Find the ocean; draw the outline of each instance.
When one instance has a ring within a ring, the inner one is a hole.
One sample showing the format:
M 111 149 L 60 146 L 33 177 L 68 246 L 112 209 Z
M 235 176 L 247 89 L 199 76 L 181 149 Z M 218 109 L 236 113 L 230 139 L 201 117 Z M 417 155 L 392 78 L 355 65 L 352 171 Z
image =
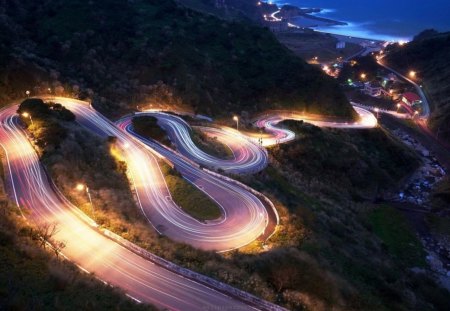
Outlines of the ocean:
M 376 39 L 390 41 L 407 41 L 420 32 L 425 29 L 433 28 L 439 31 L 450 31 L 450 0 L 361 0 L 357 1 L 353 0 L 286 0 L 282 1 L 270 1 L 280 6 L 284 4 L 290 4 L 302 7 L 318 7 L 325 10 L 317 15 L 323 17 L 340 21 L 347 22 L 348 26 L 323 26 L 317 27 L 317 30 L 356 37 Z

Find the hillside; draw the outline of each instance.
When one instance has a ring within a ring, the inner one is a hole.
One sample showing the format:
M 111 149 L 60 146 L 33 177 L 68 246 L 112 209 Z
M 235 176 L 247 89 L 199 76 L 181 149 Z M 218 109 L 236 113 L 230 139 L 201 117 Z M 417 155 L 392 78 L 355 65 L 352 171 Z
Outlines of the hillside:
M 87 2 L 79 0 L 49 0 L 42 2 L 13 0 L 0 3 L 0 60 L 0 100 L 4 101 L 24 94 L 30 88 L 33 94 L 48 92 L 67 93 L 94 99 L 94 106 L 110 115 L 117 115 L 137 105 L 162 103 L 189 106 L 198 112 L 225 116 L 243 111 L 256 111 L 268 108 L 283 107 L 344 116 L 352 116 L 351 108 L 335 81 L 295 56 L 280 44 L 268 30 L 245 22 L 227 22 L 211 15 L 193 11 L 172 1 L 130 1 L 108 0 Z
M 177 2 L 188 7 L 201 12 L 210 13 L 225 19 L 248 19 L 254 21 L 262 21 L 262 10 L 276 6 L 262 3 L 258 7 L 257 1 L 251 0 L 177 0 Z
M 450 142 L 450 85 L 448 81 L 450 80 L 450 33 L 445 33 L 439 34 L 428 31 L 419 35 L 410 43 L 402 47 L 397 47 L 388 54 L 387 60 L 389 64 L 403 72 L 407 73 L 410 70 L 415 70 L 421 80 L 425 90 L 430 99 L 432 114 L 429 123 L 430 127 L 440 138 Z

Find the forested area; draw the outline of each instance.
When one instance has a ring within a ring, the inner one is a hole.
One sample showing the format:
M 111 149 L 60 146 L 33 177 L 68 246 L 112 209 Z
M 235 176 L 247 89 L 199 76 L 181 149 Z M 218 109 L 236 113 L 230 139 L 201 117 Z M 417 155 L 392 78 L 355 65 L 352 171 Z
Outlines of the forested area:
M 23 97 L 27 89 L 34 93 L 64 94 L 92 99 L 95 107 L 110 115 L 118 115 L 139 105 L 173 105 L 189 107 L 198 112 L 216 116 L 238 114 L 244 111 L 252 112 L 268 108 L 292 108 L 318 113 L 351 117 L 353 112 L 345 97 L 334 80 L 295 56 L 278 42 L 270 31 L 245 21 L 239 22 L 220 20 L 212 15 L 195 12 L 172 1 L 130 1 L 108 0 L 103 1 L 55 0 L 37 1 L 25 0 L 0 1 L 0 99 L 3 103 L 14 98 Z

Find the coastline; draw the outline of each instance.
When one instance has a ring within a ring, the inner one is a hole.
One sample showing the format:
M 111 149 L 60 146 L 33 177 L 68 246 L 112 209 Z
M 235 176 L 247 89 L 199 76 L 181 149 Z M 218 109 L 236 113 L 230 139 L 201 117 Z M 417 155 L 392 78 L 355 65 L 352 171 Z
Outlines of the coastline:
M 302 27 L 307 27 L 330 26 L 347 26 L 348 23 L 318 16 L 312 15 L 313 14 L 319 13 L 324 10 L 321 8 L 311 8 L 305 9 L 290 5 L 283 5 L 281 8 L 277 6 L 278 10 L 274 15 L 276 17 L 282 19 L 287 19 L 291 23 L 297 26 Z M 318 22 L 318 24 L 312 25 L 298 25 L 294 23 L 302 18 L 309 22 L 312 21 Z
M 309 29 L 316 32 L 331 35 L 342 41 L 360 44 L 381 44 L 389 41 L 389 40 L 367 36 L 352 35 L 350 29 L 347 33 L 338 30 L 334 32 L 329 29 L 323 30 L 318 28 L 322 27 L 345 26 L 351 26 L 351 23 L 326 18 L 313 15 L 325 10 L 321 8 L 302 8 L 292 5 L 284 5 L 280 7 L 278 5 L 274 4 L 278 11 L 273 11 L 274 17 L 288 20 L 288 23 L 298 28 Z

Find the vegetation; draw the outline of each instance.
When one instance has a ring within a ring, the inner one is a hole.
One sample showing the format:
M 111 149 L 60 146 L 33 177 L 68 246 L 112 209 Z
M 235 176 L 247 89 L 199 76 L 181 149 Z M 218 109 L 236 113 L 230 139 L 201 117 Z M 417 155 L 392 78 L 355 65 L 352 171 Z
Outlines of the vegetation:
M 420 34 L 411 42 L 403 46 L 398 46 L 391 47 L 386 59 L 389 64 L 406 75 L 411 70 L 417 71 L 417 76 L 431 102 L 432 113 L 429 124 L 438 137 L 450 143 L 450 89 L 448 86 L 448 81 L 450 77 L 450 33 L 438 33 L 431 30 L 427 30 Z
M 420 241 L 419 241 L 408 222 L 402 214 L 402 213 L 391 207 L 386 205 L 384 206 L 379 206 L 371 212 L 369 218 L 374 232 L 383 242 L 390 254 L 410 267 L 425 267 L 425 254 Z
M 337 188 L 333 190 L 336 196 L 349 195 L 356 199 L 367 198 L 374 194 L 379 195 L 384 191 L 388 191 L 407 174 L 414 171 L 419 162 L 414 153 L 405 147 L 399 142 L 381 129 L 371 130 L 354 130 L 350 131 L 322 129 L 311 125 L 295 121 L 285 121 L 280 124 L 291 128 L 297 133 L 296 143 L 281 145 L 271 150 L 275 157 L 282 159 L 281 162 L 286 170 L 292 169 L 300 174 L 294 178 L 300 178 L 309 183 L 312 189 L 317 183 L 318 179 L 339 180 Z M 328 191 L 330 191 L 331 185 L 327 185 Z M 315 189 L 319 195 L 321 189 Z
M 218 141 L 217 137 L 213 137 L 209 136 L 198 129 L 192 127 L 191 136 L 193 141 L 197 147 L 198 147 L 206 153 L 215 157 L 223 159 L 230 159 L 234 158 L 234 154 L 230 148 L 219 141 Z
M 312 61 L 316 56 L 320 62 L 336 62 L 339 57 L 346 58 L 356 54 L 357 52 L 361 50 L 361 46 L 357 44 L 347 43 L 345 48 L 337 50 L 335 45 L 340 41 L 330 34 L 316 32 L 311 30 L 312 31 L 298 32 L 279 32 L 275 33 L 278 40 L 285 45 L 297 55 L 308 61 Z
M 157 123 L 158 122 L 157 118 L 150 116 L 137 116 L 132 118 L 132 123 L 133 129 L 135 132 L 143 137 L 148 137 L 156 140 L 160 142 L 165 145 L 170 145 L 170 141 L 166 133 Z
M 262 17 L 261 7 L 257 5 L 257 2 L 250 0 L 226 0 L 222 3 L 215 0 L 178 0 L 178 2 L 190 8 L 197 10 L 201 12 L 210 13 L 225 19 L 234 20 L 244 20 L 250 19 L 256 21 L 260 21 Z
M 161 162 L 160 165 L 166 181 L 168 188 L 175 203 L 191 216 L 201 221 L 210 220 L 215 220 L 221 217 L 221 210 L 215 201 L 195 186 L 183 178 L 177 171 L 166 164 Z
M 38 3 L 31 0 L 14 0 L 0 2 L 0 25 L 4 30 L 0 36 L 0 96 L 2 101 L 25 94 L 27 88 L 34 94 L 39 93 L 66 94 L 93 99 L 95 107 L 110 115 L 118 115 L 143 103 L 149 104 L 184 105 L 193 107 L 195 111 L 211 115 L 227 115 L 281 107 L 305 110 L 310 112 L 351 117 L 354 113 L 337 83 L 318 69 L 308 65 L 279 43 L 270 31 L 247 22 L 223 21 L 214 16 L 193 11 L 172 1 L 141 0 L 133 1 L 107 0 L 102 1 L 60 0 L 50 0 Z
M 380 130 L 375 132 L 365 131 L 348 133 L 344 131 L 322 130 L 302 124 L 290 124 L 300 137 L 291 144 L 270 150 L 273 165 L 266 170 L 250 177 L 239 177 L 242 181 L 263 192 L 275 203 L 280 215 L 280 224 L 275 235 L 263 246 L 255 244 L 250 251 L 235 251 L 221 255 L 211 252 L 201 251 L 158 235 L 138 213 L 122 213 L 119 204 L 111 203 L 106 212 L 113 221 L 104 225 L 152 252 L 176 263 L 245 290 L 294 310 L 312 309 L 323 310 L 338 308 L 347 310 L 426 309 L 432 306 L 437 310 L 445 310 L 448 294 L 423 273 L 409 271 L 411 266 L 398 258 L 394 250 L 374 234 L 373 217 L 373 203 L 364 199 L 374 197 L 384 185 L 388 185 L 414 169 L 415 159 Z M 373 182 L 359 184 L 358 171 L 351 169 L 352 164 L 367 174 L 376 177 Z M 300 152 L 305 144 L 312 144 L 307 151 L 313 155 L 305 160 L 306 154 Z M 99 172 L 100 167 L 84 171 L 86 178 Z M 61 161 L 60 166 L 73 168 L 69 162 Z M 99 139 L 85 134 L 84 140 Z M 284 158 L 288 156 L 295 156 L 295 162 Z M 85 158 L 80 158 L 80 162 L 90 162 Z M 320 179 L 317 174 L 325 174 Z M 61 177 L 56 175 L 55 180 Z
M 3 187 L 3 181 L 0 181 L 0 277 L 0 310 L 53 310 L 58 309 L 75 310 L 157 310 L 147 305 L 137 304 L 125 296 L 123 292 L 104 284 L 92 275 L 84 274 L 74 265 L 64 260 L 45 246 L 44 239 L 40 240 L 43 227 L 27 223 L 22 217 L 18 209 L 6 199 Z M 50 224 L 49 229 L 48 233 L 53 230 Z
M 277 297 L 289 308 L 297 310 L 302 309 L 324 310 L 335 308 L 349 310 L 401 310 L 431 308 L 444 311 L 448 306 L 448 292 L 437 285 L 425 273 L 409 271 L 413 267 L 422 267 L 424 262 L 423 252 L 405 219 L 389 208 L 374 209 L 373 199 L 381 194 L 381 190 L 391 187 L 398 179 L 414 170 L 418 163 L 414 156 L 381 130 L 352 132 L 320 129 L 297 122 L 285 122 L 297 133 L 298 139 L 291 144 L 279 146 L 270 150 L 272 166 L 253 177 L 242 177 L 243 181 L 255 188 L 278 199 L 288 210 L 287 214 L 291 221 L 296 219 L 301 221 L 304 237 L 288 248 L 295 256 L 283 254 L 281 259 L 276 256 L 279 251 L 286 252 L 288 247 L 280 247 L 265 254 L 267 259 L 273 257 L 278 267 L 287 267 L 274 277 L 270 277 L 271 266 L 265 266 L 264 279 L 277 291 Z M 370 181 L 360 181 L 359 174 L 375 177 Z M 394 224 L 405 231 L 395 237 Z M 301 273 L 306 271 L 306 280 L 297 283 Z M 406 254 L 399 254 L 399 249 L 406 250 Z
M 117 232 L 127 232 L 128 228 L 121 225 L 121 219 L 129 219 L 141 217 L 139 211 L 135 205 L 126 174 L 126 164 L 113 156 L 115 149 L 114 138 L 103 139 L 83 129 L 75 121 L 75 116 L 59 104 L 51 103 L 47 104 L 39 99 L 27 99 L 19 106 L 18 113 L 28 112 L 33 117 L 33 125 L 28 118 L 22 116 L 22 120 L 27 123 L 35 145 L 38 149 L 41 160 L 52 178 L 61 191 L 73 202 L 100 224 Z M 85 191 L 79 191 L 76 187 L 81 182 L 89 188 L 94 208 L 93 210 L 90 205 Z

